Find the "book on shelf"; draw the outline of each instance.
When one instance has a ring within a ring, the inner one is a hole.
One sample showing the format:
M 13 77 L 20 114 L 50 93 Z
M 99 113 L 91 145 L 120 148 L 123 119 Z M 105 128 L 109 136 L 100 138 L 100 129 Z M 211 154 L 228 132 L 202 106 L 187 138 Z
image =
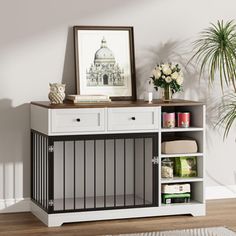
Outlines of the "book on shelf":
M 67 100 L 69 100 L 75 103 L 84 103 L 101 102 L 109 102 L 112 100 L 108 97 L 110 96 L 104 95 L 67 95 Z

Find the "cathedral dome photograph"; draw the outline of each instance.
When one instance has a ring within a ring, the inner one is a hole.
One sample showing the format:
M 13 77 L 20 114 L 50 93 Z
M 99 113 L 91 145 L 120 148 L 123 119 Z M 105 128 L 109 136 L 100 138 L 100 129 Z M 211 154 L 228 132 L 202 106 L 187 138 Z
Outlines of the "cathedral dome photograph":
M 86 74 L 87 86 L 124 86 L 124 69 L 122 69 L 116 61 L 113 53 L 112 50 L 107 47 L 107 42 L 104 36 L 101 41 L 101 45 L 99 49 L 95 52 L 94 59 L 94 60 L 90 67 L 87 69 Z

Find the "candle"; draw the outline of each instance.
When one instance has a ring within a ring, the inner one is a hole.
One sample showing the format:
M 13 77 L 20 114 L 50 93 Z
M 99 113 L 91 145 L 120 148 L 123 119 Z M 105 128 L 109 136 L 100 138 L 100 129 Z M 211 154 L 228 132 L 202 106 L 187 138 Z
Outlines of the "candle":
M 184 128 L 188 128 L 190 125 L 190 113 L 188 112 L 179 112 L 178 115 L 178 127 Z
M 151 103 L 153 99 L 153 94 L 154 93 L 150 92 L 148 94 L 148 102 Z
M 171 112 L 171 113 L 164 112 L 163 115 L 163 127 L 166 128 L 174 128 L 175 126 L 175 112 Z

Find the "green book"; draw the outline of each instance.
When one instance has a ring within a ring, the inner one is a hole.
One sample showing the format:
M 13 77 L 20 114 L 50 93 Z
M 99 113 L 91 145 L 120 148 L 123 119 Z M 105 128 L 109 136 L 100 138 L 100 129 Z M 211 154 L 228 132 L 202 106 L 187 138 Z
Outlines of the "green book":
M 189 193 L 183 193 L 181 194 L 162 194 L 162 203 L 166 204 L 179 203 L 188 203 L 190 202 L 191 194 Z
M 178 198 L 191 197 L 191 194 L 189 193 L 183 193 L 179 194 L 162 194 L 162 197 L 165 198 Z

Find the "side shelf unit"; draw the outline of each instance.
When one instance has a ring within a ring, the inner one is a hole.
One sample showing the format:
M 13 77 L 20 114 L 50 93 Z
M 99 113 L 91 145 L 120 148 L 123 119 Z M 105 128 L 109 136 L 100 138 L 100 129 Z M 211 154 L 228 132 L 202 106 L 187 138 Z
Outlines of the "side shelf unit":
M 32 212 L 43 222 L 49 226 L 58 226 L 68 222 L 78 222 L 99 220 L 143 217 L 184 214 L 205 215 L 204 184 L 204 165 L 205 107 L 202 103 L 180 100 L 175 100 L 167 104 L 157 100 L 152 103 L 147 103 L 143 101 L 129 102 L 114 102 L 103 104 L 89 104 L 77 105 L 71 104 L 51 105 L 46 102 L 31 102 L 31 188 Z M 161 143 L 166 136 L 183 136 L 187 134 L 197 140 L 199 148 L 198 153 L 181 155 L 196 156 L 198 165 L 198 176 L 193 178 L 183 178 L 161 179 L 161 162 L 164 157 L 175 158 L 181 154 L 162 154 Z M 169 204 L 163 205 L 161 201 L 161 185 L 171 183 L 191 183 L 192 193 L 191 203 L 179 204 Z M 161 115 L 163 111 L 180 111 L 187 110 L 192 113 L 192 127 L 183 129 L 179 128 L 167 129 L 162 128 Z
M 159 145 L 160 149 L 158 154 L 160 158 L 160 164 L 164 158 L 174 159 L 180 157 L 195 157 L 197 164 L 197 177 L 176 177 L 168 179 L 160 177 L 159 192 L 161 192 L 161 184 L 180 184 L 189 183 L 191 187 L 191 197 L 190 204 L 205 204 L 204 181 L 205 157 L 205 105 L 193 106 L 185 105 L 187 106 L 170 106 L 161 108 L 161 112 L 175 112 L 176 114 L 179 112 L 190 112 L 190 127 L 186 128 L 181 128 L 177 127 L 173 128 L 161 128 L 159 135 Z M 161 149 L 161 143 L 165 140 L 169 138 L 174 139 L 183 138 L 187 137 L 191 139 L 196 140 L 198 148 L 198 152 L 194 153 L 186 153 L 168 154 L 164 154 Z M 158 204 L 165 206 L 167 205 L 161 203 L 161 197 Z M 161 174 L 161 165 L 159 165 L 159 170 Z

